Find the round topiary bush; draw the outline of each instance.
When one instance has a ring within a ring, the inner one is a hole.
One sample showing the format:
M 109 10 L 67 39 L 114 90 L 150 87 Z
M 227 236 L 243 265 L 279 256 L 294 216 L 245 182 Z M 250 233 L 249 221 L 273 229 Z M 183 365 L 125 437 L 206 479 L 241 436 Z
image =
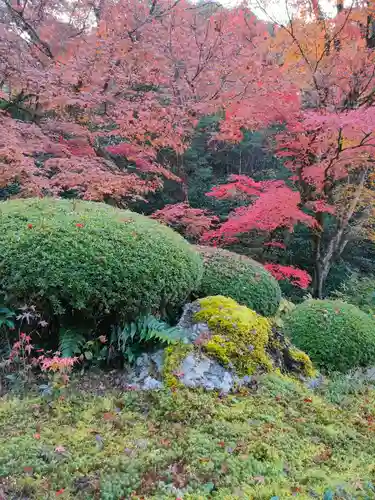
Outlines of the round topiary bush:
M 72 200 L 32 199 L 6 201 L 1 204 L 0 235 L 0 289 L 9 301 L 32 303 L 55 315 L 69 314 L 79 309 L 81 315 L 96 318 L 114 314 L 118 317 L 133 317 L 145 310 L 156 311 L 168 305 L 180 305 L 193 289 L 197 287 L 202 275 L 202 259 L 192 246 L 172 230 L 146 217 L 98 203 Z
M 247 306 L 261 315 L 269 317 L 274 315 L 278 309 L 281 298 L 281 291 L 278 283 L 262 265 L 247 257 L 226 250 L 215 248 L 198 246 L 196 247 L 203 257 L 204 263 L 204 273 L 198 293 L 199 298 L 212 295 L 223 295 L 233 298 L 239 303 Z
M 296 306 L 284 320 L 285 331 L 295 345 L 306 352 L 317 365 L 328 371 L 336 371 L 345 372 L 353 368 L 367 366 L 375 362 L 375 322 L 371 317 L 353 305 L 334 300 L 308 300 Z

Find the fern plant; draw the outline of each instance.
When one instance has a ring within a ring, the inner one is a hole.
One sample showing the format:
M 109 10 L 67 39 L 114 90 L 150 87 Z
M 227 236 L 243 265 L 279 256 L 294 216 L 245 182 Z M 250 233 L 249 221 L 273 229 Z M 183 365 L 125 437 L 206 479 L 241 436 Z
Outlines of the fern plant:
M 59 350 L 63 358 L 72 357 L 80 353 L 86 341 L 85 337 L 79 332 L 77 330 L 61 328 L 59 332 Z
M 9 328 L 11 329 L 15 328 L 15 322 L 14 324 L 15 316 L 15 312 L 5 307 L 0 307 L 0 328 L 4 326 Z
M 112 329 L 111 344 L 117 351 L 121 353 L 128 362 L 132 363 L 140 354 L 154 343 L 159 343 L 168 345 L 174 343 L 184 340 L 186 334 L 184 330 L 178 327 L 173 327 L 151 315 L 140 316 L 135 322 L 128 323 L 123 327 L 115 327 Z

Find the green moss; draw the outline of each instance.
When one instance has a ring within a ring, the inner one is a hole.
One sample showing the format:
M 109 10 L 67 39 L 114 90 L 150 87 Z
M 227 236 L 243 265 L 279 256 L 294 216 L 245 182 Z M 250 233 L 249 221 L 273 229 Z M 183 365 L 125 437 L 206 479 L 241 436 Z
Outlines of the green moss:
M 302 373 L 307 377 L 314 377 L 317 373 L 313 366 L 313 364 L 309 356 L 304 352 L 296 348 L 289 348 L 289 354 L 292 359 L 302 364 Z
M 164 353 L 165 353 L 163 375 L 164 382 L 168 388 L 172 388 L 183 387 L 183 385 L 176 374 L 179 371 L 182 360 L 195 348 L 190 344 L 177 343 L 166 347 Z
M 269 339 L 270 329 L 269 321 L 248 308 L 240 305 L 233 299 L 221 296 L 214 296 L 198 300 L 202 309 L 194 315 L 194 320 L 198 322 L 205 322 L 214 334 L 202 347 L 225 365 L 233 364 L 239 374 L 246 375 L 252 374 L 258 367 L 268 370 L 272 369 L 272 363 L 265 350 Z
M 1 292 L 17 301 L 32 303 L 56 314 L 72 314 L 98 318 L 110 314 L 135 317 L 139 312 L 162 309 L 168 305 L 180 305 L 189 293 L 196 288 L 201 278 L 203 265 L 201 258 L 191 245 L 175 232 L 151 219 L 128 211 L 116 209 L 105 204 L 79 201 L 31 198 L 3 202 L 1 208 L 0 238 L 1 258 L 0 274 Z
M 242 305 L 244 305 L 264 316 L 269 317 L 273 316 L 278 309 L 281 298 L 281 291 L 278 283 L 274 278 L 262 265 L 247 257 L 226 250 L 215 248 L 198 246 L 196 247 L 203 257 L 204 263 L 204 273 L 198 293 L 198 297 L 213 296 L 221 294 L 232 298 Z
M 357 367 L 372 365 L 375 361 L 375 323 L 373 318 L 354 306 L 340 301 L 330 300 L 308 300 L 298 305 L 284 320 L 285 331 L 296 346 L 306 352 L 317 366 L 329 371 L 336 371 L 345 372 Z
M 374 431 L 367 418 L 375 412 L 375 391 L 369 389 L 366 393 L 348 395 L 344 405 L 334 405 L 291 379 L 271 374 L 258 377 L 258 391 L 253 395 L 233 395 L 219 399 L 214 392 L 181 390 L 171 391 L 108 393 L 104 397 L 82 391 L 49 404 L 41 397 L 28 394 L 22 399 L 12 397 L 0 398 L 0 490 L 5 498 L 84 500 L 92 499 L 111 500 L 136 498 L 174 500 L 178 497 L 190 500 L 214 498 L 218 500 L 243 499 L 269 500 L 273 497 L 307 500 L 313 498 L 374 499 Z M 113 383 L 102 374 L 99 382 Z

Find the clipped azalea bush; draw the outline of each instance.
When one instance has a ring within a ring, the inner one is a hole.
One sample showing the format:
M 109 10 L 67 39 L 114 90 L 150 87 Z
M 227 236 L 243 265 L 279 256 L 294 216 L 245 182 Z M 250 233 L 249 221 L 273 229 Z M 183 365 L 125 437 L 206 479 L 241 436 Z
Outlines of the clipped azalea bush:
M 275 278 L 260 264 L 249 258 L 226 250 L 210 247 L 198 246 L 196 247 L 203 257 L 204 263 L 204 272 L 198 294 L 201 297 L 212 295 L 224 295 L 232 298 L 241 304 L 247 306 L 263 316 L 269 317 L 274 315 L 278 309 L 281 299 L 281 293 L 279 285 Z
M 286 333 L 297 347 L 304 350 L 318 366 L 328 371 L 335 371 L 346 372 L 357 367 L 365 367 L 375 363 L 375 322 L 370 316 L 353 305 L 337 300 L 316 300 L 310 299 L 296 306 L 284 320 L 284 328 Z
M 0 236 L 0 290 L 9 301 L 33 303 L 53 315 L 64 315 L 78 312 L 86 317 L 96 318 L 113 314 L 119 317 L 135 317 L 142 311 L 158 311 L 169 305 L 180 305 L 189 294 L 200 282 L 202 271 L 202 260 L 193 247 L 174 231 L 146 217 L 103 204 L 84 201 L 30 198 L 30 199 L 5 201 L 1 205 Z

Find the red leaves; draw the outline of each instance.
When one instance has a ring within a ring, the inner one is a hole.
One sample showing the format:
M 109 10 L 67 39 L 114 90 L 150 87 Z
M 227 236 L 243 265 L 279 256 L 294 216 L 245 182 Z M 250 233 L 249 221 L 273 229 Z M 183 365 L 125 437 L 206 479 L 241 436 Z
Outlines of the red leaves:
M 283 280 L 288 280 L 294 285 L 300 288 L 305 289 L 310 285 L 311 279 L 310 275 L 306 271 L 290 266 L 284 266 L 277 264 L 267 264 L 264 266 L 278 281 Z
M 111 421 L 115 420 L 116 416 L 112 413 L 111 412 L 107 412 L 103 414 L 103 419 L 106 421 Z
M 249 200 L 249 205 L 235 209 L 230 215 L 227 221 L 222 224 L 218 230 L 206 232 L 203 237 L 205 241 L 221 241 L 227 242 L 241 234 L 246 233 L 254 229 L 267 232 L 280 228 L 284 228 L 292 232 L 297 222 L 312 226 L 316 225 L 315 219 L 300 209 L 301 198 L 299 192 L 291 189 L 282 181 L 267 181 L 258 183 L 246 176 L 232 176 L 235 182 L 214 188 L 208 195 L 220 198 L 226 198 L 231 197 Z
M 155 219 L 165 223 L 175 229 L 182 231 L 187 236 L 198 238 L 204 233 L 209 230 L 212 226 L 218 222 L 218 217 L 209 214 L 207 210 L 192 208 L 186 203 L 178 203 L 180 204 L 167 205 L 162 209 L 155 212 L 152 216 Z
M 171 441 L 167 439 L 162 439 L 161 438 L 160 443 L 163 447 L 169 448 L 171 445 Z
M 286 249 L 286 245 L 280 242 L 275 241 L 271 241 L 271 242 L 264 243 L 264 246 L 269 247 L 275 248 Z

